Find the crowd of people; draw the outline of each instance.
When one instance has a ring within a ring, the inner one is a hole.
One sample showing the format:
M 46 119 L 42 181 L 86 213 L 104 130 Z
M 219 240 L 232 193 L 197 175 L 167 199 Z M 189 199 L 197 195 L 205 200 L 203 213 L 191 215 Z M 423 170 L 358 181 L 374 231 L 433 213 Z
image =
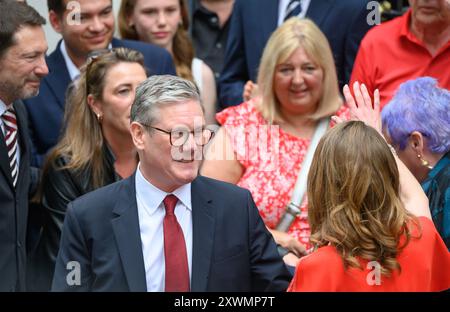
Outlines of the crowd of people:
M 114 38 L 115 22 L 112 0 L 77 0 L 80 11 L 73 15 L 66 0 L 48 0 L 47 20 L 25 1 L 0 0 L 0 237 L 0 291 L 273 291 L 445 291 L 450 285 L 450 194 L 450 4 L 444 0 L 409 0 L 409 7 L 403 15 L 375 26 L 368 22 L 368 0 L 331 1 L 291 0 L 122 0 L 118 15 L 118 38 Z M 43 25 L 48 21 L 61 38 L 53 52 L 48 50 Z M 78 271 L 67 277 L 72 263 Z

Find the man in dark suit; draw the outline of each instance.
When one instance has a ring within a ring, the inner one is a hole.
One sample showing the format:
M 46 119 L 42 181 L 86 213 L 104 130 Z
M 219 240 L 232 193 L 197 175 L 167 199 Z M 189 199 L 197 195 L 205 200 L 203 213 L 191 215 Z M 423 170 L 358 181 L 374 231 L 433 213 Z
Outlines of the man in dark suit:
M 45 61 L 45 54 L 47 50 L 47 44 L 42 26 L 46 21 L 34 9 L 23 3 L 12 0 L 1 0 L 0 5 L 0 19 L 1 23 L 0 32 L 0 277 L 0 291 L 25 291 L 26 235 L 28 212 L 28 201 L 32 180 L 30 164 L 31 152 L 28 135 L 26 111 L 23 105 L 19 100 L 33 96 L 38 93 L 40 80 L 49 72 Z
M 209 142 L 213 132 L 206 128 L 198 91 L 192 82 L 174 76 L 165 75 L 149 77 L 137 90 L 135 101 L 131 109 L 131 132 L 135 146 L 138 151 L 140 162 L 134 176 L 90 193 L 69 204 L 64 224 L 52 287 L 53 291 L 282 291 L 287 288 L 290 277 L 282 260 L 278 254 L 274 240 L 266 228 L 249 192 L 234 185 L 198 176 L 198 171 L 204 146 Z
M 75 1 L 65 0 L 48 0 L 49 18 L 52 27 L 63 36 L 55 50 L 48 56 L 47 61 L 50 73 L 44 80 L 41 86 L 39 96 L 25 101 L 29 117 L 30 131 L 34 148 L 33 155 L 33 164 L 41 166 L 46 153 L 57 143 L 62 127 L 65 99 L 65 92 L 69 84 L 79 73 L 79 69 L 85 62 L 91 51 L 108 48 L 123 47 L 137 50 L 143 53 L 145 62 L 149 75 L 158 74 L 175 74 L 175 70 L 171 56 L 166 50 L 150 44 L 135 41 L 121 40 L 113 38 L 115 20 L 111 0 L 79 0 Z M 79 7 L 73 5 L 79 2 Z
M 230 22 L 230 26 L 223 70 L 219 80 L 219 99 L 221 108 L 240 104 L 243 100 L 242 94 L 245 83 L 249 80 L 256 82 L 257 71 L 262 53 L 270 35 L 283 21 L 285 10 L 290 0 L 236 0 Z M 368 0 L 302 0 L 300 4 L 304 7 L 299 16 L 309 18 L 316 23 L 328 39 L 334 56 L 340 87 L 349 81 L 354 61 L 361 39 L 371 26 L 367 21 L 368 10 L 367 6 Z

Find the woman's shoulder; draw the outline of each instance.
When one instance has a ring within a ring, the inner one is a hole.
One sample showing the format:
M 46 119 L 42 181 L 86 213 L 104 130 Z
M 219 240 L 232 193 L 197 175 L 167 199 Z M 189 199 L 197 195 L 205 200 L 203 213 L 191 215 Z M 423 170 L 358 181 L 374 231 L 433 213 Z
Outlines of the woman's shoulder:
M 251 100 L 235 106 L 229 107 L 220 112 L 216 114 L 216 118 L 218 122 L 222 125 L 235 125 L 233 126 L 242 125 L 260 125 L 265 123 L 264 119 L 256 107 L 256 104 L 259 98 L 255 98 Z

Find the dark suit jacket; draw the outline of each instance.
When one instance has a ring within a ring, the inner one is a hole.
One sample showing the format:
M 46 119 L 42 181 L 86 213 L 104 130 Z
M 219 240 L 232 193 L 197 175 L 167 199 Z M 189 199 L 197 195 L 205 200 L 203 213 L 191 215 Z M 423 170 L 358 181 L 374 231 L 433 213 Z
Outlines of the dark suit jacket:
M 65 92 L 68 86 L 71 81 L 70 76 L 60 49 L 61 40 L 55 49 L 46 59 L 49 70 L 49 74 L 42 80 L 39 95 L 33 98 L 24 101 L 28 112 L 30 132 L 33 145 L 33 165 L 41 166 L 46 153 L 57 143 L 61 132 L 64 112 L 65 100 Z M 176 74 L 172 59 L 170 55 L 166 50 L 151 44 L 135 41 L 114 39 L 112 41 L 112 47 L 125 47 L 139 51 L 144 54 L 144 59 L 149 75 L 168 74 L 174 75 Z
M 191 291 L 282 291 L 287 288 L 290 277 L 282 260 L 278 254 L 275 243 L 271 235 L 267 230 L 249 192 L 234 185 L 199 176 L 192 183 L 193 241 L 191 287 Z M 146 291 L 146 279 L 142 249 L 135 191 L 135 174 L 129 178 L 105 187 L 81 197 L 69 204 L 63 229 L 59 254 L 57 258 L 52 290 L 57 291 Z M 66 277 L 69 272 L 65 267 L 69 261 L 79 261 L 81 276 L 81 286 L 69 286 L 66 281 Z
M 10 291 L 25 290 L 26 242 L 26 235 L 28 211 L 28 200 L 29 196 L 31 179 L 30 166 L 30 145 L 28 135 L 26 112 L 22 102 L 17 102 L 13 104 L 17 118 L 20 149 L 19 175 L 16 187 L 14 189 L 8 158 L 6 143 L 2 131 L 0 131 L 0 291 Z
M 264 48 L 272 32 L 277 28 L 278 20 L 278 1 L 272 0 L 236 0 L 231 18 L 227 46 L 225 54 L 224 68 L 219 80 L 219 96 L 221 108 L 241 104 L 243 88 L 247 80 L 256 81 L 259 64 Z M 306 16 L 315 22 L 329 40 L 334 56 L 340 88 L 349 81 L 355 57 L 361 40 L 370 27 L 365 19 L 369 12 L 366 8 L 368 0 L 311 0 Z

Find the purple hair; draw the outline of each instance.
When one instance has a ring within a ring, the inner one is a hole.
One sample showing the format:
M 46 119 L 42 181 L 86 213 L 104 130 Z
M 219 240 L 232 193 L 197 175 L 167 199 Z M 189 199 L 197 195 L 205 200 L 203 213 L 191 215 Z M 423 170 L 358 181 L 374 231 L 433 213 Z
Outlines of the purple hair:
M 450 148 L 450 91 L 439 87 L 436 79 L 429 77 L 421 77 L 401 84 L 391 101 L 384 107 L 381 114 L 382 118 L 383 127 L 392 140 L 393 145 L 397 146 L 402 150 L 406 147 L 407 141 L 410 135 L 413 131 L 417 131 L 427 138 L 427 146 L 432 153 L 446 153 Z

